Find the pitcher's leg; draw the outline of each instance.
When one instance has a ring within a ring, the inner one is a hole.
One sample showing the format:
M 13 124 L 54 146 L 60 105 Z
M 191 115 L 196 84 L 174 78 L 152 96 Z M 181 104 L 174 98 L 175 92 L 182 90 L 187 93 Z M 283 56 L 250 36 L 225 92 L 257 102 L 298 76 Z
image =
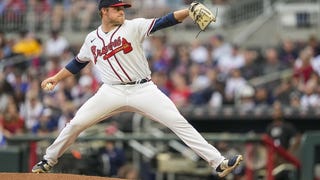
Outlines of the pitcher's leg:
M 205 160 L 215 169 L 216 169 L 219 164 L 225 159 L 220 153 L 217 149 L 207 142 L 195 128 L 178 112 L 176 111 L 171 111 L 173 112 L 168 112 L 164 113 L 167 115 L 155 113 L 154 114 L 150 116 L 162 123 L 168 127 L 192 149 L 201 157 Z
M 205 140 L 195 128 L 191 126 L 191 124 L 187 122 L 181 114 L 177 111 L 172 110 L 172 111 L 165 110 L 161 108 L 155 111 L 149 110 L 144 111 L 148 113 L 146 115 L 170 128 L 180 139 L 194 151 L 201 157 L 205 160 L 215 169 L 225 158 L 221 155 L 219 151 Z M 156 105 L 159 107 L 164 107 L 162 106 Z
M 187 122 L 185 118 L 180 114 L 176 107 L 171 100 L 153 85 L 144 88 L 142 93 L 130 96 L 130 105 L 145 113 L 146 115 L 170 128 L 177 136 L 201 157 L 209 163 L 215 170 L 217 166 L 225 159 L 216 148 L 209 144 L 191 124 Z M 143 99 L 143 102 L 140 100 Z
M 101 87 L 98 92 L 85 103 L 82 106 L 77 112 L 72 120 L 66 126 L 60 133 L 54 142 L 48 147 L 44 156 L 44 159 L 47 160 L 49 165 L 54 166 L 58 162 L 58 158 L 65 152 L 76 139 L 81 132 L 92 125 L 102 120 L 111 115 L 110 113 L 114 114 L 114 111 L 122 105 L 125 101 L 125 99 L 118 96 L 111 95 L 112 93 L 112 89 L 104 90 L 102 89 L 107 87 Z

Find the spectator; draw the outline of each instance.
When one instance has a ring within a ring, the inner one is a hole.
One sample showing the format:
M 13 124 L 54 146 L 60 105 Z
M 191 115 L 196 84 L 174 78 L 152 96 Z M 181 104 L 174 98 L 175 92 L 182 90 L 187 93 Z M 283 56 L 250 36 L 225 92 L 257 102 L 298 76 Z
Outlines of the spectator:
M 235 104 L 239 115 L 247 115 L 253 111 L 255 107 L 255 89 L 251 86 L 248 84 L 244 84 L 242 85 L 236 89 Z
M 156 37 L 152 39 L 152 42 L 154 45 L 152 49 L 152 57 L 150 58 L 152 62 L 152 71 L 161 71 L 167 73 L 168 73 L 173 58 L 174 52 L 171 46 L 172 45 L 166 44 L 166 36 L 162 36 L 160 37 Z
M 311 47 L 313 51 L 314 55 L 315 56 L 316 56 L 320 55 L 320 43 L 315 35 L 310 35 L 310 36 L 307 42 L 307 45 Z
M 217 67 L 220 73 L 220 75 L 224 80 L 227 79 L 233 69 L 239 69 L 245 65 L 245 60 L 243 55 L 240 51 L 239 53 L 239 48 L 237 45 L 233 45 L 232 48 L 231 54 L 226 54 L 221 56 L 217 62 Z
M 279 60 L 278 53 L 275 48 L 267 48 L 264 53 L 265 63 L 262 69 L 262 75 L 268 75 L 279 71 L 284 70 L 285 67 L 281 61 Z
M 190 68 L 190 73 L 189 71 L 190 79 L 190 88 L 191 92 L 190 101 L 192 104 L 199 105 L 207 104 L 207 103 L 210 98 L 212 92 L 208 91 L 211 84 L 209 77 L 206 75 L 205 70 L 201 70 L 201 65 L 196 63 L 194 63 Z
M 299 134 L 296 128 L 290 123 L 285 121 L 283 115 L 283 108 L 281 103 L 277 101 L 273 103 L 272 116 L 272 120 L 271 124 L 268 125 L 266 129 L 266 133 L 271 137 L 272 137 L 276 146 L 280 146 L 291 152 L 297 151 L 297 147 L 299 142 Z
M 313 52 L 312 48 L 308 47 L 307 47 L 301 51 L 299 57 L 296 61 L 293 68 L 294 72 L 294 78 L 296 78 L 300 83 L 305 84 L 310 78 L 314 72 L 312 65 Z
M 175 103 L 178 108 L 184 107 L 184 106 L 188 105 L 189 101 L 189 96 L 190 98 L 191 91 L 188 85 L 187 84 L 186 78 L 180 74 L 176 72 L 173 72 L 170 77 L 170 79 L 172 82 L 173 87 L 172 88 L 170 91 L 171 92 L 169 97 L 170 97 L 173 102 Z
M 168 79 L 165 73 L 161 72 L 154 72 L 152 75 L 152 79 L 153 81 L 162 92 L 168 96 L 170 95 L 170 91 L 168 87 Z
M 282 147 L 294 155 L 297 151 L 300 143 L 300 135 L 297 129 L 290 123 L 285 121 L 283 115 L 283 108 L 280 102 L 275 102 L 273 105 L 272 118 L 272 122 L 268 125 L 266 129 L 266 133 L 273 139 L 274 143 L 274 145 L 281 147 Z M 275 175 L 275 179 L 290 179 L 290 178 L 288 173 L 285 168 L 282 172 L 278 173 Z M 275 155 L 275 162 L 276 166 L 277 166 L 287 162 L 286 161 L 276 154 Z
M 125 161 L 126 161 L 125 156 L 123 149 L 116 147 L 114 142 L 110 141 L 106 141 L 105 144 L 105 146 L 100 149 L 99 153 L 102 161 L 102 165 L 103 169 L 102 170 L 104 176 L 115 177 L 118 173 L 119 169 L 124 165 Z M 126 177 L 121 177 L 124 178 L 128 178 Z
M 181 73 L 183 75 L 187 76 L 188 74 L 189 69 L 192 63 L 192 61 L 191 61 L 188 47 L 185 45 L 178 45 L 177 50 L 178 54 L 176 56 L 172 65 L 173 65 L 172 70 Z
M 207 63 L 209 59 L 209 53 L 207 49 L 204 45 L 201 44 L 199 40 L 195 39 L 192 43 L 191 49 L 190 52 L 190 56 L 191 60 L 195 63 L 202 64 L 207 64 Z
M 257 106 L 268 106 L 271 102 L 270 98 L 269 93 L 266 87 L 262 86 L 260 86 L 256 87 L 254 98 L 256 107 Z
M 163 57 L 162 50 L 163 49 L 156 49 L 153 54 L 152 59 L 152 71 L 156 71 L 167 72 L 168 70 L 169 65 L 167 60 Z
M 24 102 L 26 93 L 28 91 L 30 84 L 29 80 L 27 79 L 26 75 L 19 71 L 15 72 L 14 72 L 10 78 L 10 80 L 8 80 L 11 85 L 13 89 L 12 94 L 13 92 L 13 96 L 18 106 L 19 106 Z
M 292 113 L 297 113 L 299 109 L 300 110 L 301 109 L 301 105 L 300 101 L 301 97 L 300 98 L 300 93 L 296 92 L 292 92 L 291 94 L 290 92 L 290 102 L 289 104 L 291 108 L 292 108 L 294 112 Z
M 291 101 L 291 95 L 292 93 L 297 91 L 297 87 L 294 86 L 294 80 L 287 78 L 289 79 L 282 79 L 279 85 L 273 89 L 275 90 L 272 91 L 273 97 L 273 98 L 285 105 L 289 105 Z
M 190 66 L 188 76 L 189 74 L 188 81 L 189 79 L 188 83 L 192 92 L 200 91 L 205 88 L 209 86 L 209 79 L 206 75 L 206 69 L 201 66 L 201 65 L 197 63 L 194 63 Z
M 283 71 L 281 70 L 285 70 L 286 66 L 279 60 L 279 58 L 277 50 L 273 47 L 269 47 L 264 51 L 263 58 L 264 61 L 261 68 L 261 75 L 263 76 L 267 76 L 274 75 L 277 73 Z M 267 87 L 266 87 L 269 92 L 271 92 L 273 91 L 273 87 L 277 86 L 279 83 L 276 81 L 272 81 L 270 82 L 269 82 Z M 292 67 L 288 67 L 289 69 Z
M 237 91 L 241 89 L 241 88 L 247 84 L 247 81 L 243 78 L 239 69 L 234 69 L 231 71 L 231 75 L 230 78 L 228 78 L 226 82 L 225 93 L 225 99 L 227 103 L 234 103 L 234 101 L 236 97 Z
M 76 107 L 80 107 L 82 104 L 81 105 L 79 101 L 81 94 L 81 89 L 80 85 L 76 84 L 77 83 L 77 79 L 73 77 L 70 77 L 63 81 L 63 83 L 59 88 L 59 92 L 61 92 L 63 97 L 59 103 L 61 105 L 66 101 L 72 101 Z
M 210 39 L 210 43 L 212 47 L 211 56 L 212 62 L 214 65 L 219 61 L 222 56 L 229 55 L 232 53 L 232 47 L 229 43 L 225 41 L 224 37 L 221 35 L 215 35 Z
M 279 49 L 279 58 L 282 63 L 289 66 L 290 67 L 292 67 L 295 61 L 298 57 L 298 51 L 296 46 L 292 39 L 283 39 L 281 45 Z
M 57 73 L 61 68 L 60 65 L 60 57 L 58 56 L 52 56 L 48 58 L 48 62 L 46 64 L 46 68 L 47 68 L 46 72 L 47 72 L 46 76 L 50 76 Z
M 208 69 L 207 73 L 206 74 L 209 79 L 210 83 L 210 84 L 208 88 L 204 90 L 204 98 L 208 100 L 209 105 L 210 109 L 211 107 L 215 110 L 217 110 L 222 107 L 223 101 L 223 86 L 218 80 L 218 72 L 214 69 Z M 208 94 L 209 96 L 210 97 L 206 98 Z
M 49 108 L 44 108 L 39 118 L 39 121 L 36 122 L 38 123 L 34 126 L 32 131 L 35 133 L 37 133 L 39 135 L 47 134 L 53 132 L 57 130 L 57 121 L 54 116 L 53 117 L 52 110 Z
M 24 106 L 24 112 L 22 113 L 25 118 L 25 122 L 24 122 L 26 129 L 28 132 L 32 132 L 33 128 L 37 125 L 44 107 L 38 96 L 38 92 L 33 90 L 31 90 L 27 93 L 27 97 Z
M 70 59 L 73 59 L 71 58 L 75 56 L 74 55 L 70 47 L 65 49 L 64 50 L 63 52 L 60 56 L 60 67 L 65 67 Z
M 309 83 L 304 86 L 303 96 L 302 94 L 300 101 L 301 107 L 305 110 L 310 110 L 315 109 L 320 107 L 320 99 L 319 95 L 316 91 L 317 84 L 313 83 Z
M 52 29 L 54 30 L 51 30 L 50 38 L 46 41 L 45 46 L 45 55 L 49 57 L 53 57 L 62 55 L 65 50 L 69 47 L 69 44 L 66 38 L 62 36 L 58 30 Z
M 40 44 L 32 33 L 26 30 L 21 30 L 19 34 L 20 35 L 20 39 L 13 45 L 13 52 L 17 54 L 21 54 L 26 56 L 28 57 L 32 57 L 39 56 L 42 52 L 42 48 L 41 44 Z
M 86 100 L 96 91 L 99 85 L 99 84 L 96 79 L 93 75 L 91 69 L 89 64 L 81 73 L 78 79 L 74 78 L 76 77 L 71 77 L 64 80 L 60 85 L 57 90 L 57 95 L 56 93 L 58 106 L 59 107 L 63 106 L 64 103 L 70 101 L 76 106 L 74 107 L 80 107 L 83 103 Z M 79 81 L 78 85 L 76 82 Z
M 240 70 L 242 74 L 245 79 L 249 80 L 253 78 L 257 77 L 261 75 L 261 66 L 257 61 L 258 56 L 258 52 L 255 50 L 245 50 L 243 54 L 244 58 L 244 64 L 240 69 Z
M 50 94 L 48 93 L 43 93 L 42 96 L 42 101 L 44 106 L 47 107 L 57 107 L 55 100 L 55 98 L 56 92 L 54 92 Z
M 1 60 L 1 59 L 9 57 L 12 55 L 12 51 L 10 46 L 7 40 L 4 32 L 0 31 L 0 62 Z
M 8 136 L 12 136 L 16 135 L 21 134 L 24 132 L 24 119 L 19 115 L 18 108 L 16 104 L 13 99 L 10 99 L 6 108 L 4 112 L 2 117 L 0 117 L 2 119 L 3 125 L 5 133 Z
M 75 104 L 70 101 L 65 101 L 67 102 L 63 103 L 61 109 L 62 109 L 62 113 L 61 116 L 57 117 L 59 118 L 58 121 L 58 131 L 60 132 L 65 126 L 72 118 L 74 115 L 76 111 L 76 109 Z
M 81 71 L 81 75 L 79 79 L 79 82 L 81 82 L 81 78 L 84 77 L 86 77 L 90 79 L 91 83 L 88 85 L 90 85 L 89 88 L 92 93 L 97 91 L 100 85 L 98 81 L 94 75 L 93 68 L 92 64 L 89 64 L 86 68 Z

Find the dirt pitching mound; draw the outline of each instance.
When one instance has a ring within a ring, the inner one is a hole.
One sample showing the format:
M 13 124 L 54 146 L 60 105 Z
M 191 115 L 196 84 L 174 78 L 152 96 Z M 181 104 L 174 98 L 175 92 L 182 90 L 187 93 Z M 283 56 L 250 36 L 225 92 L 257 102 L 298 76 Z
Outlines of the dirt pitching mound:
M 0 173 L 0 179 L 3 180 L 120 180 L 122 179 L 113 178 L 109 178 L 94 176 L 77 175 L 71 174 L 63 174 L 45 173 L 36 174 L 34 173 Z

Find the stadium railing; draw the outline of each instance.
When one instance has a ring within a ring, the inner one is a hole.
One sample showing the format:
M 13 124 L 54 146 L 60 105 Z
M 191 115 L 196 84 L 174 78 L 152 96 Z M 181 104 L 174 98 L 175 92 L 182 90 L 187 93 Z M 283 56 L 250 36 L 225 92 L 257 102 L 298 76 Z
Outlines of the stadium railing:
M 274 167 L 273 156 L 277 153 L 289 162 L 295 166 L 298 172 L 300 167 L 302 171 L 301 177 L 312 179 L 313 174 L 312 170 L 312 166 L 314 162 L 314 147 L 320 143 L 319 138 L 320 137 L 319 132 L 316 133 L 308 133 L 304 136 L 305 138 L 303 145 L 302 143 L 301 151 L 302 155 L 301 157 L 302 165 L 300 164 L 300 160 L 295 157 L 282 148 L 275 145 L 270 137 L 266 135 L 262 134 L 230 134 L 208 133 L 202 133 L 205 139 L 212 142 L 219 142 L 221 141 L 229 143 L 234 143 L 241 144 L 245 145 L 246 156 L 245 157 L 245 164 L 252 163 L 253 156 L 251 148 L 253 143 L 262 143 L 267 150 L 266 159 L 267 162 L 265 168 L 265 180 L 274 180 Z M 127 133 L 120 136 L 109 136 L 103 135 L 83 136 L 78 138 L 76 142 L 88 142 L 101 140 L 106 141 L 117 141 L 128 142 L 133 140 L 141 142 L 145 141 L 160 142 L 167 142 L 173 140 L 181 141 L 176 135 L 172 134 L 166 134 L 160 137 L 155 137 L 148 134 L 143 134 Z M 7 142 L 19 144 L 25 142 L 29 143 L 29 168 L 35 163 L 37 162 L 36 153 L 36 142 L 45 140 L 51 142 L 56 138 L 51 135 L 39 136 L 31 134 L 26 134 L 19 136 L 15 136 L 7 140 L 9 141 Z M 245 171 L 245 175 L 247 180 L 251 180 L 255 179 L 255 174 L 254 170 L 247 166 Z

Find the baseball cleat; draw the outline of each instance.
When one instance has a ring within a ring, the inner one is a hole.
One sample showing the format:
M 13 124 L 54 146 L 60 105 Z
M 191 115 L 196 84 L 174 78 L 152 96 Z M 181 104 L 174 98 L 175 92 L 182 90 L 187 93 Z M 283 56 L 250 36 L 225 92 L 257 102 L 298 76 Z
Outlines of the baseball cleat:
M 234 170 L 240 163 L 243 159 L 242 155 L 238 155 L 234 156 L 232 158 L 223 160 L 222 162 L 216 169 L 217 172 L 219 177 L 224 177 L 226 176 Z
M 34 173 L 46 173 L 50 171 L 52 167 L 53 166 L 50 166 L 47 162 L 47 160 L 41 160 L 40 162 L 33 166 L 32 171 Z

